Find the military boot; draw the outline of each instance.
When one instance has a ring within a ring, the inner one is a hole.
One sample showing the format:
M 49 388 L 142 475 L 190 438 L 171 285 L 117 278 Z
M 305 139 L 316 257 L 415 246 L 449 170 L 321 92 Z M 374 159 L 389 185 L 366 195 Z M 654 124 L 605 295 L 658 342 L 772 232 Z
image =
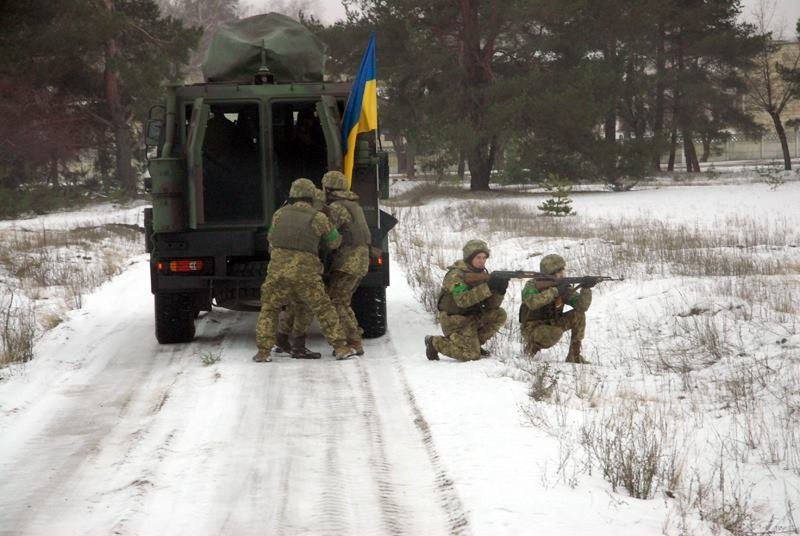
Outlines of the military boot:
M 348 341 L 348 345 L 354 349 L 356 353 L 356 355 L 361 356 L 365 353 L 362 342 L 360 341 Z
M 435 347 L 433 343 L 433 336 L 426 336 L 424 340 L 426 349 L 426 356 L 428 360 L 439 360 L 438 352 Z
M 277 353 L 281 353 L 292 354 L 292 347 L 289 336 L 288 334 L 281 333 L 277 333 L 276 338 L 276 343 L 274 347 L 273 346 L 273 351 Z
M 297 359 L 321 359 L 321 353 L 312 351 L 305 346 L 305 336 L 296 337 L 291 340 L 291 357 Z
M 263 362 L 271 362 L 272 360 L 270 353 L 268 350 L 259 349 L 256 354 L 252 357 L 253 361 L 260 363 Z
M 334 356 L 336 360 L 346 360 L 352 357 L 357 355 L 356 350 L 348 346 L 342 346 L 334 349 Z
M 581 340 L 573 340 L 570 344 L 569 350 L 565 361 L 569 363 L 584 364 L 589 364 L 589 362 L 582 357 L 581 352 Z

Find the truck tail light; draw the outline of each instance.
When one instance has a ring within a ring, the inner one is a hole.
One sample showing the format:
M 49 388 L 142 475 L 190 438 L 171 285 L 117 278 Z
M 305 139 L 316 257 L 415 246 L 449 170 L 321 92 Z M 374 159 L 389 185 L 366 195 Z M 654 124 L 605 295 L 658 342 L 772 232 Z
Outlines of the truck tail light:
M 200 259 L 184 259 L 182 260 L 174 260 L 169 262 L 169 271 L 177 273 L 202 272 L 204 268 L 204 261 Z
M 155 262 L 157 271 L 163 274 L 200 274 L 207 273 L 211 270 L 211 265 L 209 261 L 205 259 L 175 259 L 171 260 L 164 260 Z

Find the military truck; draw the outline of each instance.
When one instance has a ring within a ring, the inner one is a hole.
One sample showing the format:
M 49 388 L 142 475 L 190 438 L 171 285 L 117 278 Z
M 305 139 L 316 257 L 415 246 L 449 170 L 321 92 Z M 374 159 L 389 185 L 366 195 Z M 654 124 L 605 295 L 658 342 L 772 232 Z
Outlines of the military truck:
M 296 21 L 277 13 L 246 18 L 215 34 L 203 65 L 204 83 L 167 87 L 163 104 L 153 107 L 145 131 L 150 176 L 145 185 L 152 195 L 152 207 L 144 210 L 146 250 L 150 253 L 151 292 L 154 296 L 155 335 L 160 344 L 186 342 L 194 339 L 196 317 L 214 306 L 237 310 L 259 310 L 261 287 L 269 259 L 267 229 L 274 211 L 287 201 L 291 181 L 304 176 L 319 186 L 325 171 L 342 169 L 343 151 L 339 124 L 351 85 L 323 81 L 325 46 Z M 386 332 L 386 290 L 390 277 L 387 234 L 396 221 L 379 207 L 379 200 L 388 193 L 388 167 L 386 153 L 377 150 L 375 134 L 359 135 L 351 189 L 358 194 L 371 230 L 373 246 L 369 272 L 354 295 L 352 306 L 366 337 L 379 337 Z

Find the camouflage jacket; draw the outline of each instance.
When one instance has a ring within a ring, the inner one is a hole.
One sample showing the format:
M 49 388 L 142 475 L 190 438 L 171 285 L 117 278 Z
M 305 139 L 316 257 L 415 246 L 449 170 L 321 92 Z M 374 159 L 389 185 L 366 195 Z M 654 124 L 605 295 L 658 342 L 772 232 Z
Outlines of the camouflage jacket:
M 320 275 L 323 271 L 323 266 L 318 255 L 309 252 L 279 248 L 271 248 L 268 273 L 295 278 L 301 278 L 307 275 Z M 318 236 L 321 243 L 326 250 L 333 250 L 339 247 L 342 240 L 341 236 L 325 214 L 318 212 L 311 220 L 310 232 Z M 275 228 L 280 225 L 280 221 L 285 213 L 282 208 L 275 212 L 268 233 L 268 238 Z M 310 203 L 300 202 L 295 204 L 302 207 L 311 207 Z
M 591 303 L 592 296 L 591 289 L 584 288 L 577 292 L 573 292 L 565 303 L 559 297 L 559 292 L 555 286 L 541 291 L 537 289 L 535 280 L 528 280 L 522 291 L 522 302 L 519 315 L 520 322 L 533 321 L 548 321 L 557 319 L 563 312 L 564 305 L 568 305 L 573 308 L 586 311 Z
M 486 273 L 486 270 L 477 270 L 471 267 L 463 260 L 459 260 L 449 267 L 443 281 L 438 303 L 439 310 L 448 314 L 455 314 L 466 315 L 479 313 L 484 309 L 498 309 L 502 303 L 504 295 L 492 291 L 486 283 L 481 283 L 471 288 L 465 281 L 464 277 L 466 272 L 481 273 Z
M 369 247 L 365 245 L 343 245 L 333 253 L 330 267 L 331 271 L 338 271 L 362 277 L 367 274 L 369 267 Z M 349 211 L 343 206 L 333 201 L 328 207 L 328 212 L 331 222 L 335 227 L 340 228 L 345 225 L 352 223 L 352 217 Z M 337 192 L 338 195 L 347 199 L 357 201 L 359 196 L 347 191 Z

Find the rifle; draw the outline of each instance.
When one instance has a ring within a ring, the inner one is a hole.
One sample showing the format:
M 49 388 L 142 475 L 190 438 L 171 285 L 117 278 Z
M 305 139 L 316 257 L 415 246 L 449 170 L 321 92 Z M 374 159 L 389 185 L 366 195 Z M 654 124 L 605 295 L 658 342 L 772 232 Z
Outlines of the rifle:
M 608 281 L 624 281 L 623 277 L 615 278 L 608 276 L 588 276 L 566 277 L 559 278 L 537 271 L 515 270 L 510 271 L 506 270 L 496 270 L 489 273 L 484 272 L 476 273 L 466 273 L 464 279 L 469 286 L 473 287 L 486 282 L 491 278 L 510 280 L 511 279 L 533 279 L 537 284 L 537 288 L 540 290 L 561 285 L 574 285 L 577 287 L 592 287 L 601 282 Z
M 608 281 L 623 281 L 624 277 L 615 278 L 608 276 L 584 276 L 556 278 L 554 276 L 534 271 L 525 271 L 521 270 L 515 271 L 504 271 L 500 270 L 491 272 L 491 276 L 503 279 L 521 278 L 526 279 L 533 279 L 537 284 L 537 288 L 540 290 L 561 285 L 574 285 L 578 287 L 592 287 L 601 282 Z

